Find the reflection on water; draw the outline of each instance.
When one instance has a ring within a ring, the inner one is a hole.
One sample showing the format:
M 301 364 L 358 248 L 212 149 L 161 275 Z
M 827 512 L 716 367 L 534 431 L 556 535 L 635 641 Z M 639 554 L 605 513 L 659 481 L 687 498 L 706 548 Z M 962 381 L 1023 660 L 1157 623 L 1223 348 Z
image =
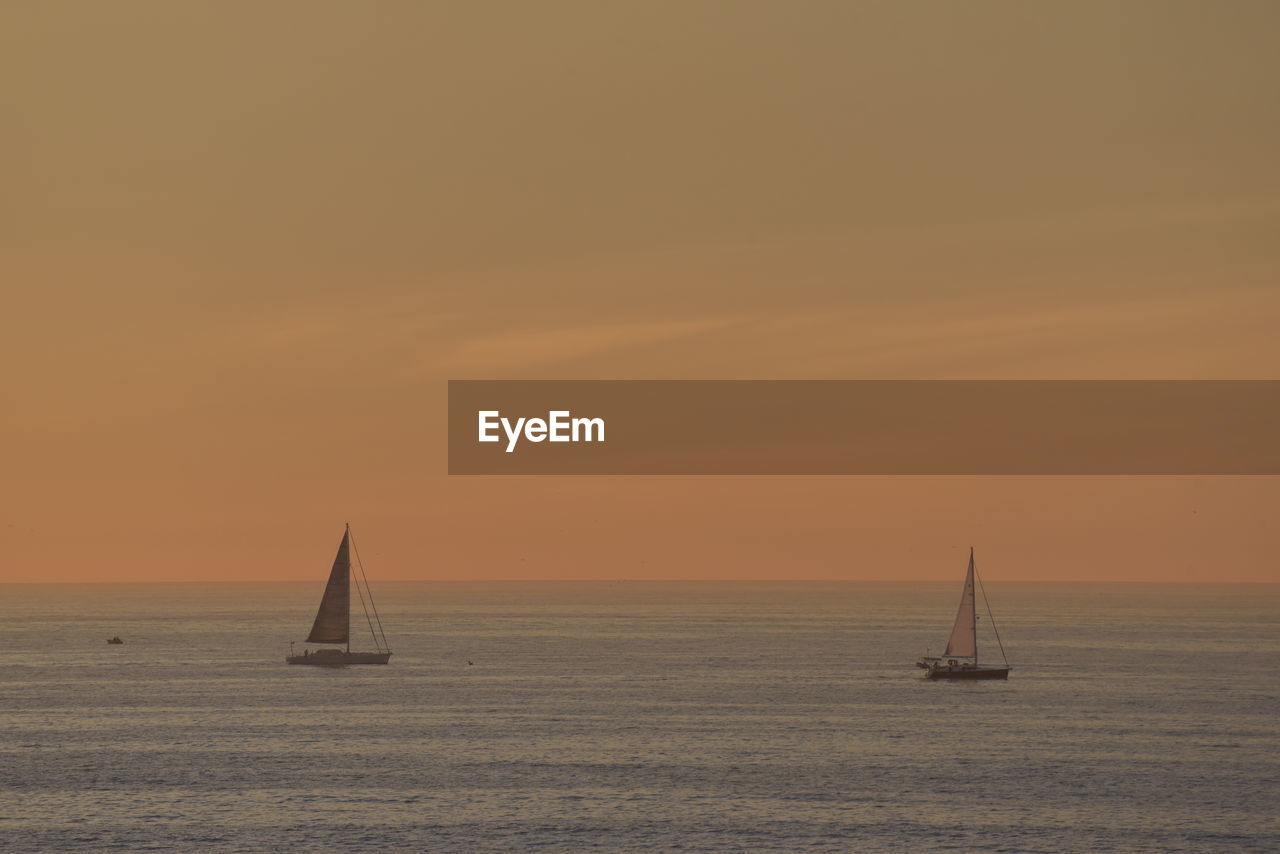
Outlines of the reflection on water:
M 379 604 L 395 654 L 388 667 L 334 669 L 287 667 L 282 658 L 309 627 L 319 589 L 315 584 L 26 586 L 0 587 L 0 787 L 16 805 L 0 811 L 0 837 L 20 851 L 251 850 L 847 851 L 864 850 L 1158 851 L 1267 850 L 1276 840 L 1280 769 L 1275 660 L 1280 650 L 1280 587 L 1262 586 L 987 584 L 1014 671 L 1008 683 L 928 683 L 912 665 L 916 656 L 945 642 L 959 586 L 953 584 L 423 583 L 379 585 Z

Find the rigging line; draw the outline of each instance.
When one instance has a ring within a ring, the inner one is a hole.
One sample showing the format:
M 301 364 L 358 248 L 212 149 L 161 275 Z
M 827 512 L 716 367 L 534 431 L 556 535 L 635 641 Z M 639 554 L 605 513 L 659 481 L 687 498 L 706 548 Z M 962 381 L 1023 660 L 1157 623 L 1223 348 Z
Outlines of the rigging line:
M 980 591 L 981 591 L 991 624 L 1005 665 L 1008 666 L 1007 657 L 1004 650 L 989 602 L 985 592 L 985 588 L 977 571 L 975 566 L 975 577 L 977 578 Z
M 352 546 L 355 551 L 357 563 L 363 580 L 365 591 L 368 596 L 369 604 L 373 613 L 373 617 L 377 624 L 378 632 L 381 636 L 382 648 L 389 649 L 385 634 L 376 605 L 374 602 L 371 587 L 367 579 L 367 575 L 355 544 L 354 538 L 352 538 Z M 375 635 L 374 639 L 376 645 L 379 638 Z
M 355 542 L 354 536 L 351 536 L 351 545 L 356 557 L 356 561 L 363 579 L 365 588 L 368 594 L 369 604 L 373 613 L 373 619 L 377 621 L 378 632 L 381 636 L 382 640 L 382 648 L 389 649 L 384 630 L 367 580 L 367 576 Z M 375 633 L 374 639 L 376 645 L 378 641 L 378 637 Z M 373 631 L 372 623 L 370 624 L 371 634 Z M 366 611 L 366 616 L 368 619 L 368 614 Z
M 355 586 L 361 602 L 362 608 L 369 626 L 372 638 L 376 648 L 378 644 L 378 638 L 373 628 L 373 624 L 369 615 L 369 609 L 365 603 L 365 596 L 362 590 L 359 576 L 352 572 L 352 577 L 355 582 Z

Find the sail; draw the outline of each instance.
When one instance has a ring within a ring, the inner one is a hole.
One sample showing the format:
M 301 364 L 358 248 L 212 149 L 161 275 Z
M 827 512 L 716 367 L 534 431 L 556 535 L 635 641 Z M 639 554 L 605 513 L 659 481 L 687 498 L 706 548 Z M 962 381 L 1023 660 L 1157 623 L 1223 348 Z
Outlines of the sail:
M 972 549 L 958 612 L 944 655 L 948 657 L 976 657 L 976 616 L 974 582 L 975 567 Z
M 349 543 L 349 530 L 342 540 L 335 559 L 315 621 L 306 642 L 342 644 L 349 642 L 350 566 Z

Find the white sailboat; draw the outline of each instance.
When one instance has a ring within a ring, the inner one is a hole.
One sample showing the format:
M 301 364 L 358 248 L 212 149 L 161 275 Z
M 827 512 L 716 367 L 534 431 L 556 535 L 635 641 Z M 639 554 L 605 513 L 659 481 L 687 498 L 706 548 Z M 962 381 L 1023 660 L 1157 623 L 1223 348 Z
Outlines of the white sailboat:
M 923 656 L 915 664 L 926 671 L 926 679 L 1007 679 L 1011 667 L 1008 662 L 987 602 L 987 612 L 1003 661 L 1003 665 L 980 665 L 978 661 L 977 627 L 978 619 L 975 591 L 976 565 L 972 546 L 959 609 L 945 651 L 941 657 Z
M 358 576 L 352 573 L 351 554 L 354 547 L 348 523 L 336 555 L 314 623 L 305 643 L 312 644 L 343 645 L 343 649 L 328 647 L 312 650 L 308 648 L 301 654 L 294 654 L 292 641 L 286 663 L 300 665 L 339 666 L 357 664 L 387 664 L 391 654 L 362 564 L 357 556 Z M 373 640 L 374 652 L 351 652 L 350 597 L 353 579 Z

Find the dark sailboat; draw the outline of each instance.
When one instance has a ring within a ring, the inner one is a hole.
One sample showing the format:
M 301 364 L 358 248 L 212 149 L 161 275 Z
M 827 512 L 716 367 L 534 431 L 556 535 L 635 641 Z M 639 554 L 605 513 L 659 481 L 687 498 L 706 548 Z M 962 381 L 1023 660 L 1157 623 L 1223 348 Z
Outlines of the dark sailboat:
M 1007 679 L 1011 667 L 1008 662 L 984 593 L 984 601 L 987 605 L 988 616 L 1004 663 L 1000 665 L 979 664 L 978 660 L 976 596 L 975 591 L 976 566 L 972 547 L 960 604 L 954 625 L 945 650 L 941 657 L 924 656 L 917 660 L 916 666 L 925 669 L 927 679 Z
M 327 666 L 338 666 L 358 664 L 387 664 L 391 655 L 362 565 L 357 554 L 358 576 L 352 573 L 351 553 L 353 548 L 350 526 L 347 525 L 330 573 L 323 597 L 310 633 L 304 643 L 342 645 L 344 649 L 322 648 L 314 651 L 307 649 L 301 654 L 294 654 L 291 642 L 291 652 L 286 658 L 287 664 Z M 353 580 L 373 639 L 374 652 L 352 652 L 350 642 L 350 594 Z

